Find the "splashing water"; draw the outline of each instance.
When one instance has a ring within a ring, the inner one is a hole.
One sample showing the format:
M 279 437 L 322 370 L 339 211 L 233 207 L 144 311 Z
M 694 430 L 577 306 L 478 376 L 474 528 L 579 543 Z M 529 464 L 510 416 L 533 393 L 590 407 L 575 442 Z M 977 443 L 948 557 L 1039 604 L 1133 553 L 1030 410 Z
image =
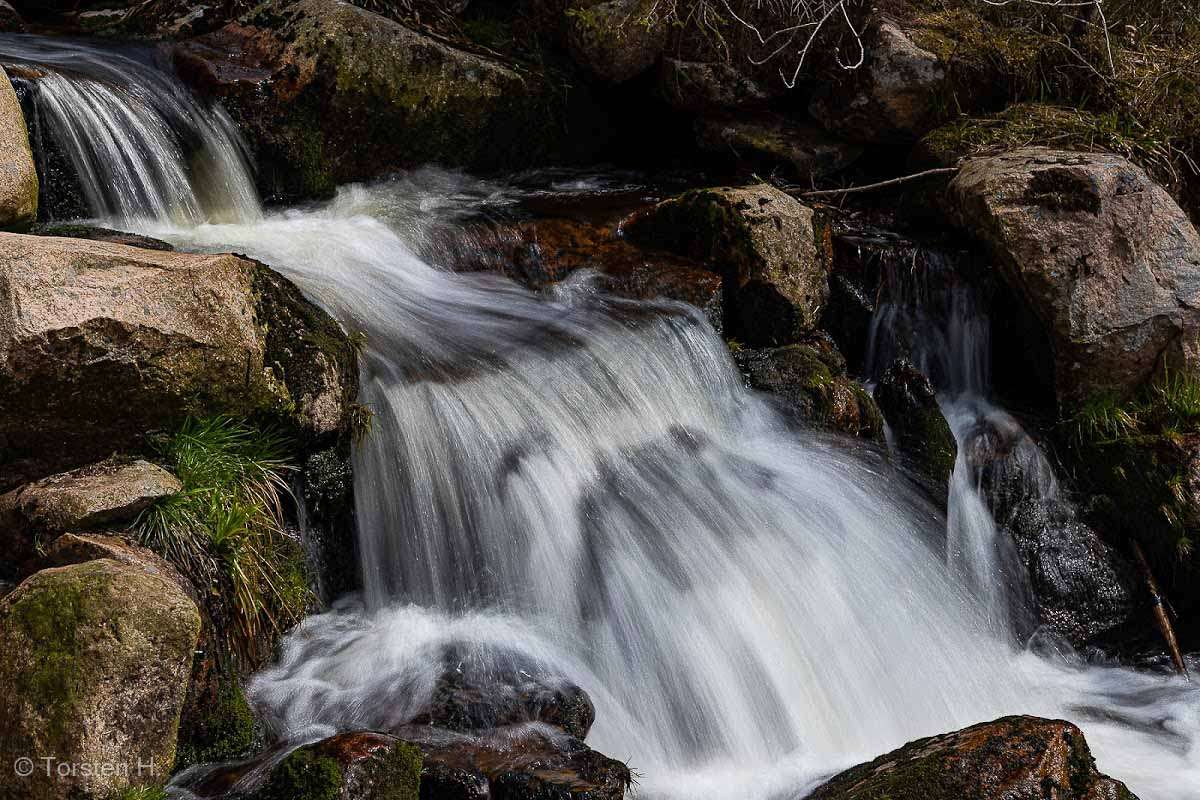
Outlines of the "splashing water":
M 598 711 L 589 744 L 638 768 L 642 797 L 794 797 L 835 769 L 877 755 L 906 741 L 1009 713 L 1064 716 L 1082 724 L 1104 771 L 1127 781 L 1146 800 L 1184 800 L 1200 782 L 1200 694 L 1175 679 L 1021 652 L 1000 632 L 974 581 L 946 565 L 946 523 L 878 457 L 840 439 L 794 434 L 762 400 L 744 390 L 723 344 L 695 310 L 673 303 L 633 303 L 598 293 L 584 275 L 538 295 L 497 277 L 440 270 L 438 231 L 477 208 L 503 206 L 507 188 L 429 169 L 367 188 L 350 186 L 324 206 L 275 213 L 241 212 L 237 191 L 216 206 L 239 215 L 234 221 L 118 204 L 110 193 L 91 201 L 94 214 L 193 249 L 244 251 L 277 267 L 352 329 L 368 333 L 361 397 L 376 413 L 377 427 L 355 454 L 357 511 L 366 593 L 306 621 L 287 641 L 280 663 L 256 678 L 251 695 L 277 733 L 300 741 L 344 729 L 389 726 L 425 700 L 449 645 L 480 662 L 515 652 L 530 669 L 574 680 L 591 695 Z M 216 112 L 202 112 L 203 151 L 249 186 L 236 143 Z M 126 122 L 152 142 L 149 129 L 172 120 L 150 103 Z M 119 157 L 97 130 L 90 145 L 67 151 L 84 162 Z M 78 68 L 67 45 L 42 43 L 55 69 Z M 67 108 L 97 96 L 61 92 L 53 81 L 39 88 Z M 105 125 L 96 114 L 75 108 L 68 114 L 81 125 Z M 140 186 L 153 197 L 162 187 L 148 177 Z

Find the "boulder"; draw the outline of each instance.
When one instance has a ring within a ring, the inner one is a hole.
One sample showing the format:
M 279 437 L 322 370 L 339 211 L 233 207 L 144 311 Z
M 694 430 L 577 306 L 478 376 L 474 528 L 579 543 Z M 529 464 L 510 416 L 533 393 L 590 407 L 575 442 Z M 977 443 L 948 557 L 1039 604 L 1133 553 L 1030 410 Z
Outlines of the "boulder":
M 875 402 L 864 388 L 846 374 L 845 361 L 831 343 L 815 340 L 814 342 L 761 350 L 743 349 L 735 351 L 735 359 L 751 388 L 771 394 L 783 413 L 795 421 L 808 426 L 844 433 L 883 442 L 883 418 Z
M 430 700 L 410 721 L 414 724 L 426 724 L 461 732 L 484 731 L 526 722 L 543 722 L 581 740 L 586 737 L 595 719 L 595 710 L 587 694 L 579 687 L 569 683 L 552 683 L 536 679 L 531 673 L 521 670 L 498 674 L 465 669 L 460 665 L 445 671 L 437 682 Z
M 148 574 L 161 576 L 175 584 L 186 595 L 199 605 L 201 601 L 194 586 L 176 570 L 174 566 L 152 551 L 120 535 L 99 533 L 65 533 L 49 544 L 36 563 L 37 570 L 41 570 L 104 559 L 135 567 Z
M 874 397 L 892 432 L 896 447 L 921 472 L 942 489 L 938 496 L 943 496 L 953 471 L 957 454 L 957 445 L 952 431 L 938 405 L 935 392 L 928 378 L 910 362 L 900 359 L 889 366 L 874 389 Z
M 346 2 L 272 0 L 222 29 L 175 45 L 172 56 L 178 73 L 201 93 L 222 101 L 255 150 L 261 188 L 266 197 L 293 198 L 330 195 L 337 184 L 375 177 L 410 165 L 434 162 L 480 170 L 512 168 L 552 158 L 567 141 L 561 119 L 564 87 L 494 58 L 469 53 Z
M 831 81 L 824 84 L 811 101 L 808 111 L 829 131 L 853 141 L 880 144 L 913 142 L 936 124 L 936 97 L 946 81 L 946 68 L 937 55 L 916 45 L 897 21 L 881 15 L 872 23 L 863 36 L 867 59 L 861 68 L 847 72 L 842 81 Z
M 832 137 L 816 126 L 796 122 L 782 115 L 771 113 L 748 114 L 743 112 L 735 116 L 713 115 L 700 117 L 696 123 L 697 143 L 700 149 L 738 164 L 771 172 L 780 169 L 802 182 L 834 174 L 850 166 L 862 152 L 861 147 Z
M 413 772 L 419 769 L 419 797 L 425 800 L 487 800 L 492 797 L 522 800 L 620 800 L 631 783 L 631 772 L 625 765 L 591 750 L 580 740 L 544 725 L 531 724 L 498 728 L 476 736 L 427 725 L 405 725 L 393 735 L 363 731 L 340 734 L 297 750 L 283 758 L 248 796 L 253 800 L 292 800 L 315 797 L 331 800 L 405 800 L 418 795 Z M 202 800 L 213 800 L 227 796 L 233 787 L 244 788 L 278 753 L 269 752 L 247 762 L 223 767 L 183 779 L 184 788 Z M 396 794 L 380 794 L 375 787 L 390 788 Z
M 18 33 L 26 31 L 25 23 L 20 14 L 12 5 L 4 0 L 0 0 L 0 32 L 13 33 Z
M 5 778 L 12 800 L 64 800 L 69 797 L 102 800 L 129 786 L 160 786 L 169 775 L 175 756 L 176 732 L 200 625 L 197 607 L 171 580 L 128 563 L 102 559 L 37 572 L 0 601 L 0 684 L 7 688 L 0 698 L 0 719 L 4 719 L 4 736 L 0 736 L 0 757 L 6 765 L 31 755 L 54 758 L 53 762 L 36 761 L 32 773 L 23 779 Z
M 422 766 L 421 752 L 416 746 L 382 734 L 366 732 L 340 734 L 294 751 L 273 768 L 265 783 L 251 796 L 253 800 L 387 800 L 417 800 L 419 796 Z
M 657 78 L 659 95 L 676 110 L 692 113 L 722 111 L 764 105 L 772 99 L 771 91 L 730 63 L 719 61 L 689 61 L 668 57 L 661 60 Z
M 1200 371 L 1200 236 L 1176 203 L 1140 169 L 1122 157 L 1105 153 L 1075 153 L 1028 147 L 999 155 L 967 160 L 946 191 L 943 202 L 950 217 L 987 247 L 1002 275 L 1040 322 L 1052 352 L 1055 390 L 1060 406 L 1070 408 L 1097 394 L 1129 395 L 1163 363 Z
M 176 249 L 170 243 L 144 235 L 84 224 L 37 224 L 27 232 L 36 235 L 83 239 L 121 244 L 145 249 L 169 251 Z
M 349 430 L 352 403 L 357 391 L 354 348 L 331 317 L 306 301 L 295 286 L 261 264 L 231 255 L 201 255 L 143 250 L 109 243 L 0 233 L 0 468 L 0 488 L 101 459 L 114 452 L 137 452 L 147 431 L 175 426 L 188 414 L 264 415 L 308 438 L 336 435 Z
M 623 83 L 649 70 L 667 46 L 670 28 L 656 18 L 653 0 L 575 0 L 567 11 L 567 44 L 573 59 L 596 79 L 612 84 Z
M 7 74 L 0 67 L 0 228 L 24 228 L 36 221 L 38 204 L 38 179 L 21 105 Z
M 635 243 L 667 250 L 697 261 L 724 277 L 726 304 L 734 312 L 727 332 L 753 347 L 775 346 L 797 341 L 804 332 L 813 328 L 829 291 L 826 266 L 818 254 L 812 210 L 772 186 L 762 185 L 693 190 L 629 217 L 621 226 L 625 236 Z
M 72 530 L 88 530 L 119 522 L 130 522 L 143 510 L 159 499 L 179 492 L 183 488 L 177 478 L 159 467 L 143 460 L 110 459 L 106 461 L 30 483 L 0 496 L 0 547 L 15 561 L 19 562 L 32 555 L 36 541 L 45 539 L 47 535 Z
M 1005 798 L 1052 798 L 1056 800 L 1137 800 L 1124 784 L 1099 773 L 1082 732 L 1070 722 L 1014 715 L 954 732 L 917 740 L 870 762 L 842 772 L 812 792 L 806 800 L 863 800 L 886 797 L 890 800 L 998 800 Z

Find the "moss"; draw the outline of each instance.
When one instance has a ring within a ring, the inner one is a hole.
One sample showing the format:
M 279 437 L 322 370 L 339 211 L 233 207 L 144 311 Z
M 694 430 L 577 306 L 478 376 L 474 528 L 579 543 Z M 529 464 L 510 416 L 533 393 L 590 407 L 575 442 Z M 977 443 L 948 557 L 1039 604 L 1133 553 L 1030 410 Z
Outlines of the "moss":
M 234 677 L 218 681 L 214 697 L 206 699 L 195 715 L 181 726 L 180 738 L 174 770 L 179 771 L 191 765 L 231 760 L 248 756 L 257 742 L 257 727 L 255 717 L 244 695 L 239 681 Z
M 368 800 L 418 800 L 423 759 L 422 753 L 416 745 L 400 741 L 381 759 L 373 780 L 376 787 L 376 794 Z
M 167 796 L 165 789 L 161 787 L 128 787 L 109 794 L 104 800 L 166 800 Z
M 338 800 L 343 784 L 342 770 L 334 759 L 315 755 L 307 749 L 300 749 L 287 756 L 271 773 L 265 785 L 253 795 L 252 800 Z

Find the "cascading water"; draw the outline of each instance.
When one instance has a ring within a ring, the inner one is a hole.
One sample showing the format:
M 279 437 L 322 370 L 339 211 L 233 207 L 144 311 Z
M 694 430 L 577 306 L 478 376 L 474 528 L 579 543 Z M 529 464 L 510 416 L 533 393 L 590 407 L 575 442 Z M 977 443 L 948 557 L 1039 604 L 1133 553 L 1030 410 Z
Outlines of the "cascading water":
M 366 594 L 309 620 L 288 641 L 279 665 L 257 676 L 251 695 L 279 736 L 307 740 L 341 729 L 390 726 L 405 719 L 430 691 L 448 651 L 482 669 L 511 665 L 569 678 L 590 693 L 598 712 L 589 743 L 637 768 L 643 797 L 795 797 L 826 773 L 924 735 L 1013 712 L 1069 717 L 1084 725 L 1103 770 L 1125 780 L 1147 800 L 1184 800 L 1200 782 L 1200 695 L 1170 678 L 1042 658 L 1016 650 L 977 595 L 986 575 L 968 581 L 945 565 L 946 523 L 883 464 L 832 439 L 797 436 L 758 398 L 744 391 L 724 345 L 697 313 L 682 305 L 634 303 L 605 296 L 581 276 L 538 295 L 497 277 L 441 271 L 434 228 L 478 207 L 502 205 L 510 189 L 428 169 L 369 187 L 348 187 L 322 207 L 265 214 L 243 208 L 240 189 L 211 206 L 235 221 L 120 206 L 110 193 L 90 200 L 96 216 L 200 250 L 235 249 L 271 262 L 353 329 L 368 333 L 362 399 L 376 411 L 377 427 L 356 454 L 356 489 Z M 127 80 L 89 65 L 111 59 L 96 50 L 46 42 L 40 61 L 29 54 L 36 40 L 2 38 L 0 52 L 64 76 L 39 85 L 40 103 L 53 103 L 73 125 L 97 126 L 86 146 L 64 137 L 61 147 L 84 163 L 125 157 L 93 103 L 104 94 L 65 91 L 62 86 L 91 79 L 129 91 Z M 220 158 L 233 190 L 250 184 L 221 115 L 192 106 L 206 158 Z M 124 121 L 158 149 L 143 158 L 170 160 L 194 180 L 197 171 L 149 131 L 174 124 L 158 98 Z M 153 170 L 130 169 L 147 194 L 169 208 Z M 145 83 L 147 95 L 182 96 L 163 78 Z

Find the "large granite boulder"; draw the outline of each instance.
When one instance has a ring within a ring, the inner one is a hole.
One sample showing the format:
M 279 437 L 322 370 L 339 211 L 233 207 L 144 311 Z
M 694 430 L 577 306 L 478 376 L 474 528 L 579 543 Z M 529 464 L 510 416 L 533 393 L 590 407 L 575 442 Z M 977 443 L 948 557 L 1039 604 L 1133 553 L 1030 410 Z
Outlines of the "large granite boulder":
M 943 201 L 949 216 L 986 246 L 1002 275 L 1039 320 L 1052 353 L 1055 389 L 1061 406 L 1072 407 L 1099 393 L 1132 394 L 1162 363 L 1200 371 L 1200 236 L 1171 196 L 1128 160 L 1108 153 L 1076 153 L 1029 147 L 999 155 L 968 160 L 946 190 Z
M 0 488 L 101 459 L 115 452 L 137 452 L 147 431 L 170 428 L 188 414 L 266 415 L 308 437 L 332 436 L 348 430 L 356 385 L 354 348 L 331 317 L 306 301 L 295 286 L 261 264 L 231 255 L 199 255 L 145 250 L 91 241 L 0 233 Z
M 770 347 L 794 342 L 815 325 L 821 308 L 828 296 L 827 268 L 818 251 L 812 210 L 785 193 L 766 184 L 743 187 L 723 187 L 689 191 L 636 214 L 623 223 L 623 233 L 637 244 L 669 250 L 702 263 L 725 278 L 725 301 L 733 312 L 727 332 L 753 347 Z
M 1008 800 L 1044 798 L 1059 800 L 1137 800 L 1124 784 L 1099 773 L 1082 732 L 1070 722 L 1015 715 L 954 732 L 917 740 L 870 762 L 844 771 L 812 792 L 806 800 L 984 800 Z
M 411 165 L 432 162 L 483 170 L 521 166 L 550 159 L 567 140 L 560 116 L 565 88 L 516 66 L 464 51 L 347 2 L 272 0 L 216 31 L 174 46 L 176 71 L 203 94 L 221 100 L 256 150 L 260 187 L 266 196 L 291 198 L 328 195 L 340 183 L 371 178 Z
M 0 228 L 21 228 L 36 222 L 38 203 L 38 179 L 21 105 L 7 74 L 0 67 Z
M 0 739 L 0 759 L 8 766 L 23 757 L 52 757 L 54 762 L 36 761 L 27 776 L 5 777 L 6 796 L 18 800 L 103 800 L 130 786 L 160 786 L 169 775 L 174 761 L 177 728 L 200 626 L 198 609 L 173 580 L 130 563 L 101 559 L 37 572 L 0 601 L 0 702 L 3 733 Z

